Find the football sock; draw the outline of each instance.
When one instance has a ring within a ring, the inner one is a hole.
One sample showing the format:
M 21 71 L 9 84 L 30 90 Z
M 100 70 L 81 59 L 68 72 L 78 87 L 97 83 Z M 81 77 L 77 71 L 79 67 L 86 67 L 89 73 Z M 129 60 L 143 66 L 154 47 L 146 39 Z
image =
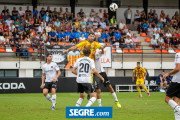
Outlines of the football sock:
M 140 96 L 141 94 L 142 96 L 141 92 L 140 87 L 138 87 L 137 90 Z
M 144 85 L 143 88 L 148 94 L 148 91 L 146 87 Z
M 111 93 L 115 100 L 116 103 L 118 100 L 115 92 L 113 93 Z
M 100 107 L 102 106 L 101 103 L 101 99 L 97 99 L 98 103 Z
M 178 112 L 179 111 L 174 110 L 174 112 L 175 120 L 180 120 L 180 116 Z
M 175 110 L 179 112 L 180 114 L 180 108 L 177 103 L 173 100 L 169 100 L 168 104 Z
M 83 100 L 82 98 L 79 98 L 76 104 L 76 107 L 79 107 L 81 104 Z
M 50 101 L 52 104 L 52 100 L 50 95 L 48 93 L 46 96 L 46 99 Z
M 55 106 L 56 102 L 56 94 L 52 95 L 52 106 Z
M 96 100 L 96 97 L 92 97 L 88 102 L 86 106 L 86 107 L 90 107 Z

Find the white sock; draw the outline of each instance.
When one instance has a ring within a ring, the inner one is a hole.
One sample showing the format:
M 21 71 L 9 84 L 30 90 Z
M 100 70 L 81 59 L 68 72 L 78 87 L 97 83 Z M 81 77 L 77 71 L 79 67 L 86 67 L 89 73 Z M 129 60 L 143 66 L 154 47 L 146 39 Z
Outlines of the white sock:
M 169 100 L 168 104 L 175 110 L 179 112 L 180 114 L 180 108 L 177 103 L 173 100 Z
M 81 104 L 83 100 L 82 98 L 79 98 L 76 104 L 76 107 L 80 107 Z
M 99 107 L 103 106 L 101 104 L 101 99 L 97 99 L 99 106 Z
M 115 100 L 116 103 L 118 100 L 115 92 L 113 93 L 111 93 Z
M 49 100 L 52 104 L 52 100 L 50 95 L 48 93 L 46 96 L 47 100 Z
M 56 94 L 55 94 L 53 95 L 52 96 L 52 106 L 54 106 L 55 108 L 56 100 Z
M 88 101 L 88 105 L 87 103 L 86 107 L 90 107 L 96 100 L 96 99 L 97 98 L 93 97 Z
M 174 110 L 174 112 L 175 120 L 180 120 L 180 113 L 179 115 L 178 111 Z

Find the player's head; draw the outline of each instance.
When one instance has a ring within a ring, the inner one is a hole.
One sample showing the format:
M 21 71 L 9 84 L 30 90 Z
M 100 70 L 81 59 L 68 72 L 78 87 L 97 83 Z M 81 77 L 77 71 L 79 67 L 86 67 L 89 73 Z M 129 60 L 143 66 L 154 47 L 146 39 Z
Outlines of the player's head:
M 84 57 L 85 56 L 89 56 L 91 52 L 90 48 L 89 47 L 85 47 L 83 50 Z
M 164 72 L 161 73 L 163 77 L 164 73 Z
M 47 61 L 51 62 L 52 60 L 52 54 L 51 53 L 47 53 L 46 57 Z
M 94 33 L 90 33 L 88 37 L 89 41 L 89 42 L 93 42 L 95 37 Z
M 139 70 L 140 66 L 140 62 L 137 62 L 137 67 Z

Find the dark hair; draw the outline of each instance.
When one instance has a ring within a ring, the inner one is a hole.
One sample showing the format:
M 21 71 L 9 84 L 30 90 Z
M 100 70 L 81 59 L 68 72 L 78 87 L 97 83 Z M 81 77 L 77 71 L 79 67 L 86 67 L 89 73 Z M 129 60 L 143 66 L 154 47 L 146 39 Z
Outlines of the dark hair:
M 137 62 L 137 64 L 140 64 L 140 62 Z
M 49 55 L 53 55 L 51 53 L 47 53 L 46 56 L 47 58 Z
M 85 56 L 89 56 L 91 52 L 91 51 L 89 47 L 85 47 L 83 50 L 83 53 Z
M 96 35 L 93 33 L 89 33 L 89 35 Z

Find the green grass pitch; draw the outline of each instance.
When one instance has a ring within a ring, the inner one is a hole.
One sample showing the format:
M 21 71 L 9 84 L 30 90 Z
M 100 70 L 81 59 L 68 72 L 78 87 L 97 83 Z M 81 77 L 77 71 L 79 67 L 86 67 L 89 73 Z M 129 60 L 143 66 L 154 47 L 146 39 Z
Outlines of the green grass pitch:
M 75 106 L 76 102 L 79 98 L 79 94 L 77 93 L 57 93 L 57 101 L 56 110 L 54 111 L 51 110 L 51 103 L 44 97 L 42 93 L 37 93 L 33 94 L 29 93 L 27 94 L 23 93 L 25 94 L 0 94 L 0 119 L 3 120 L 47 120 L 45 119 L 52 120 L 66 120 L 65 113 L 66 115 L 65 110 L 66 106 Z M 174 113 L 173 109 L 169 105 L 164 102 L 165 93 L 155 92 L 151 92 L 151 96 L 149 98 L 145 92 L 142 93 L 143 97 L 141 98 L 137 98 L 138 94 L 137 92 L 124 92 L 116 93 L 120 103 L 123 107 L 120 109 L 118 109 L 111 94 L 107 92 L 103 92 L 102 95 L 102 106 L 112 106 L 113 108 L 113 120 L 174 120 Z M 86 98 L 82 103 L 82 107 L 86 105 L 88 101 Z M 97 100 L 92 106 L 98 106 Z M 67 119 L 70 120 L 72 119 Z

